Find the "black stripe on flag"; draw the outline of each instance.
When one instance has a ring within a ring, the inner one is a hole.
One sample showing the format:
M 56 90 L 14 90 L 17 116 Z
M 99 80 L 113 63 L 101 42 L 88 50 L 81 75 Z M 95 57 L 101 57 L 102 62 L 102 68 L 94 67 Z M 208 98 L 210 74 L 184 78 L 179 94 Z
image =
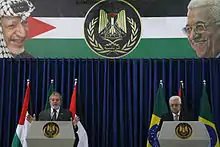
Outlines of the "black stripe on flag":
M 85 17 L 85 16 L 88 11 L 97 1 L 98 0 L 31 0 L 36 8 L 32 14 L 32 16 L 37 17 Z M 132 4 L 138 11 L 140 13 L 141 17 L 162 17 L 181 16 L 186 16 L 187 12 L 187 6 L 190 0 L 129 0 L 128 2 Z

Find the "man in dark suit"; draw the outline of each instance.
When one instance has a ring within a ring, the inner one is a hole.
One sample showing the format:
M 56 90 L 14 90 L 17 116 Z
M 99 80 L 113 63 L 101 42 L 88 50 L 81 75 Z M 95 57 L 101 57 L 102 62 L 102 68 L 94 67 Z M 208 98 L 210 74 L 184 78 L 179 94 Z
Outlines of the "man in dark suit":
M 162 116 L 161 119 L 158 130 L 159 132 L 162 126 L 163 122 L 164 121 L 189 121 L 191 120 L 191 116 L 188 114 L 183 114 L 185 113 L 181 111 L 181 98 L 178 96 L 172 96 L 169 100 L 169 106 L 171 111 L 168 113 Z
M 73 126 L 76 139 L 75 142 L 74 147 L 78 147 L 77 146 L 79 140 L 77 132 L 78 130 L 77 123 L 79 120 L 79 118 L 78 117 L 74 117 L 72 120 L 72 113 L 68 110 L 64 109 L 60 107 L 62 102 L 62 96 L 57 92 L 53 92 L 50 97 L 49 100 L 51 106 L 52 107 L 48 109 L 41 112 L 40 112 L 38 120 L 41 121 L 72 121 Z

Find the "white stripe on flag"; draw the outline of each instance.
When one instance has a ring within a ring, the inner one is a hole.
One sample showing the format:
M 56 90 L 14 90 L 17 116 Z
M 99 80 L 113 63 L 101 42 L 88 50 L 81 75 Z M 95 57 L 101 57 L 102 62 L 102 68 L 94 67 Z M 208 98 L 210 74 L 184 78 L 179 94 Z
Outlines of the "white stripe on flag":
M 186 35 L 182 32 L 182 28 L 185 26 L 186 22 L 186 17 L 143 17 L 141 18 L 142 22 L 142 38 L 186 38 Z M 84 21 L 85 19 L 81 17 L 82 18 L 66 17 L 68 18 L 56 17 L 35 17 L 35 18 L 40 20 L 51 25 L 55 26 L 56 28 L 50 31 L 35 37 L 33 38 L 51 38 L 70 39 L 83 39 L 84 37 L 83 29 Z
M 25 119 L 24 125 L 20 125 L 19 123 L 16 129 L 16 133 L 22 145 L 22 147 L 27 147 L 27 143 L 26 140 L 28 131 L 30 128 L 31 124 Z M 27 117 L 28 113 L 28 111 L 26 115 Z
M 77 133 L 79 138 L 79 141 L 77 147 L 88 147 L 88 138 L 87 133 L 80 121 L 79 120 L 77 124 L 78 128 L 78 129 Z M 76 117 L 77 117 L 76 113 L 75 116 Z
M 78 129 L 78 131 L 77 132 L 79 137 L 79 141 L 77 147 L 88 147 L 88 137 L 86 132 L 83 126 L 80 121 L 77 123 Z

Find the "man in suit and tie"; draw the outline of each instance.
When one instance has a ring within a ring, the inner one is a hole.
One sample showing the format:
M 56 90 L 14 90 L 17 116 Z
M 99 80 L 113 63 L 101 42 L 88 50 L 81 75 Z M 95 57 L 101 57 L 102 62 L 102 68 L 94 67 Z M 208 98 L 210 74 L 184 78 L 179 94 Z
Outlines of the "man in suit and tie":
M 171 98 L 170 96 L 169 102 L 170 112 L 162 116 L 161 119 L 158 130 L 159 132 L 162 126 L 163 122 L 164 121 L 189 121 L 191 120 L 191 116 L 190 118 L 189 114 L 185 114 L 182 112 L 181 111 L 181 98 L 178 96 L 172 96 Z
M 48 109 L 41 112 L 40 112 L 38 120 L 41 121 L 72 121 L 73 126 L 76 139 L 75 142 L 74 147 L 78 147 L 77 146 L 79 140 L 77 132 L 78 130 L 77 123 L 79 120 L 79 118 L 78 117 L 74 117 L 72 120 L 72 114 L 69 110 L 63 109 L 65 108 L 60 107 L 62 103 L 62 96 L 57 92 L 53 92 L 50 97 L 49 100 L 51 106 L 52 107 Z

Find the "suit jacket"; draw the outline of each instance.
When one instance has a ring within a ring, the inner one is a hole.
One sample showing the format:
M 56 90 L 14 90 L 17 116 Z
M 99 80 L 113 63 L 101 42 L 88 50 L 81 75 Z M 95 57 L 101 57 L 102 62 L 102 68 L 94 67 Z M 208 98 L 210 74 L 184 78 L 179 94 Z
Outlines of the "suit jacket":
M 72 117 L 72 113 L 68 110 L 62 108 L 61 107 L 58 115 L 57 120 L 58 121 L 70 121 Z M 46 110 L 45 110 L 41 112 L 40 111 L 39 118 L 38 117 L 39 121 L 50 121 L 51 119 L 51 108 Z
M 61 108 L 60 108 L 58 116 L 56 121 L 71 121 L 72 115 L 72 113 L 68 110 Z M 50 121 L 51 119 L 51 108 L 48 109 L 41 112 L 40 113 L 38 119 L 40 121 Z M 79 138 L 77 133 L 78 129 L 78 127 L 76 127 L 75 129 L 74 127 L 75 140 L 74 147 L 77 147 L 79 140 Z
M 175 121 L 173 120 L 173 116 L 172 112 L 170 112 L 166 114 L 161 117 L 161 119 L 158 129 L 159 132 L 162 126 L 163 122 L 164 121 Z M 179 121 L 192 121 L 192 117 L 188 114 L 187 115 L 182 113 L 183 112 L 180 112 Z

